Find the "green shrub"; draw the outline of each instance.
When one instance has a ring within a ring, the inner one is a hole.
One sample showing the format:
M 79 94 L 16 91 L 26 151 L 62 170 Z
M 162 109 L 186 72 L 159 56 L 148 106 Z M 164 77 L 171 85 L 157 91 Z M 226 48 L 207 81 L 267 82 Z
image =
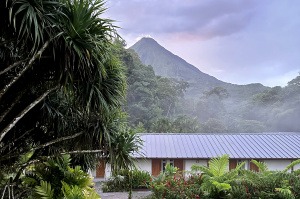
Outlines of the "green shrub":
M 201 189 L 202 180 L 202 176 L 200 175 L 188 177 L 186 180 L 183 176 L 184 175 L 179 175 L 181 176 L 170 178 L 166 178 L 162 179 L 160 175 L 157 179 L 155 179 L 150 183 L 149 187 L 152 191 L 155 198 L 175 199 L 194 198 L 202 198 L 203 194 L 203 192 Z
M 184 178 L 183 175 L 174 175 L 174 168 L 169 167 L 151 182 L 149 186 L 153 193 L 149 198 L 154 198 L 159 199 L 163 198 L 168 199 L 175 199 L 179 198 L 186 199 L 192 198 L 211 199 L 221 199 L 219 198 L 229 199 L 300 199 L 300 169 L 291 173 L 287 172 L 290 168 L 289 165 L 285 171 L 269 171 L 266 164 L 256 161 L 252 161 L 252 163 L 259 167 L 259 172 L 241 169 L 242 164 L 239 164 L 236 169 L 229 171 L 227 170 L 228 164 L 228 155 L 210 160 L 209 167 L 197 166 L 192 166 L 193 170 L 189 178 Z M 203 174 L 197 174 L 200 170 Z M 296 161 L 290 165 L 295 165 Z
M 203 192 L 201 189 L 201 185 L 203 181 L 202 175 L 193 175 L 189 177 L 185 178 L 182 172 L 179 172 L 177 168 L 167 164 L 165 168 L 165 171 L 160 173 L 160 175 L 152 180 L 149 185 L 149 189 L 151 189 L 153 193 L 152 197 L 155 198 L 175 199 L 196 198 L 203 198 Z
M 132 174 L 132 188 L 135 189 L 140 189 L 147 188 L 147 184 L 151 181 L 151 176 L 148 172 L 136 170 L 133 170 L 131 174 Z
M 134 189 L 140 189 L 147 188 L 147 184 L 149 184 L 151 177 L 149 173 L 144 171 L 136 170 L 119 170 L 116 175 L 111 177 L 109 180 L 103 183 L 102 188 L 103 192 L 125 191 L 129 191 L 131 188 Z
M 293 187 L 299 192 L 299 177 L 293 173 L 277 172 L 273 171 L 257 172 L 247 171 L 243 171 L 240 179 L 236 179 L 235 181 L 231 183 L 232 187 L 231 193 L 232 197 L 239 195 L 245 198 L 266 198 L 287 199 L 291 199 L 296 198 L 295 195 L 296 192 L 293 192 Z
M 115 192 L 124 191 L 129 189 L 129 187 L 128 183 L 125 182 L 125 177 L 120 175 L 118 175 L 110 177 L 108 181 L 104 182 L 103 181 L 102 188 L 103 192 Z
M 93 184 L 92 180 L 89 175 L 85 172 L 81 170 L 79 166 L 72 168 L 69 166 L 70 162 L 70 156 L 63 156 L 57 158 L 48 160 L 48 161 L 37 163 L 33 166 L 26 170 L 25 176 L 21 178 L 24 191 L 23 198 L 31 198 L 40 199 L 38 198 L 59 199 L 67 198 L 70 199 L 74 198 L 83 199 L 96 199 L 100 198 L 96 191 L 92 188 Z

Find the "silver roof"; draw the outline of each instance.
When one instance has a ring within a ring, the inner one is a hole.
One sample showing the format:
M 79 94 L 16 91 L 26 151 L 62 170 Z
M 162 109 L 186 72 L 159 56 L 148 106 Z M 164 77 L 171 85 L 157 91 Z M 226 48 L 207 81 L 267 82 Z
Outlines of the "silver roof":
M 236 134 L 211 134 L 189 133 L 143 133 L 139 136 L 144 142 L 139 154 L 134 154 L 134 157 L 139 158 L 175 158 L 198 159 L 206 159 L 220 156 L 227 153 L 231 158 L 240 159 L 300 159 L 300 133 L 270 133 Z

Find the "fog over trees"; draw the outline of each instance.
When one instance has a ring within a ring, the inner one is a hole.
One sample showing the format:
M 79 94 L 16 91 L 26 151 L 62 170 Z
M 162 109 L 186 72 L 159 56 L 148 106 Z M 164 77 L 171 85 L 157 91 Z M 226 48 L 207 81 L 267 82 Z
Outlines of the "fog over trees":
M 120 48 L 118 53 L 127 70 L 127 77 L 128 87 L 127 102 L 124 107 L 129 116 L 129 123 L 141 131 L 148 132 L 179 132 L 183 133 L 187 132 L 214 133 L 250 133 L 276 131 L 300 131 L 300 122 L 298 122 L 300 115 L 300 76 L 295 77 L 284 87 L 277 86 L 272 88 L 264 86 L 260 84 L 238 85 L 223 82 L 203 73 L 199 72 L 199 78 L 192 67 L 188 65 L 185 74 L 180 74 L 176 73 L 178 67 L 185 67 L 185 62 L 180 58 L 173 55 L 160 46 L 152 39 L 143 39 L 129 49 Z M 155 68 L 150 65 L 143 64 L 140 58 L 148 63 L 155 64 L 158 71 L 155 72 Z M 188 77 L 189 69 L 194 77 Z M 160 72 L 163 76 L 155 75 Z M 164 68 L 159 68 L 160 65 L 164 65 Z M 156 51 L 160 51 L 158 56 Z M 183 65 L 177 64 L 182 62 Z

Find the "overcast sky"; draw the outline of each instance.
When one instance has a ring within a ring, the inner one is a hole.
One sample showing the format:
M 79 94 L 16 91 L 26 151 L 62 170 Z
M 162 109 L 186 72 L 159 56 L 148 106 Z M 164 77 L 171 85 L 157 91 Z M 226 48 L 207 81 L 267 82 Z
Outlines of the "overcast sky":
M 134 44 L 139 37 L 150 36 L 167 49 L 184 59 L 204 72 L 214 76 L 223 81 L 242 84 L 259 82 L 268 86 L 285 86 L 287 82 L 297 76 L 300 71 L 300 0 L 295 0 L 109 0 L 106 5 L 108 8 L 106 16 L 117 21 L 115 24 L 121 27 L 119 32 L 129 45 Z

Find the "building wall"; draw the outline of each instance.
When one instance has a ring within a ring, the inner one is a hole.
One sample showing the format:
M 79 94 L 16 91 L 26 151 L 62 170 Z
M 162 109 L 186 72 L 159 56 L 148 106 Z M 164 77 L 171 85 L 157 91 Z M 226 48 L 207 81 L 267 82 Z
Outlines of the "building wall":
M 192 165 L 196 164 L 195 165 L 207 166 L 208 160 L 201 160 L 195 159 L 193 160 L 184 160 L 184 165 L 185 171 L 191 171 L 191 169 Z
M 152 160 L 150 159 L 139 159 L 136 161 L 136 165 L 137 169 L 149 172 L 151 175 L 152 169 Z
M 111 177 L 112 173 L 111 175 L 111 164 L 107 163 L 106 165 L 105 172 L 105 179 L 109 179 L 107 178 Z
M 278 170 L 278 171 L 283 170 L 293 161 L 289 160 L 264 160 L 263 163 L 264 161 L 267 165 L 269 169 L 269 170 L 274 171 Z
M 274 170 L 273 171 L 277 170 L 281 170 L 285 169 L 287 165 L 288 165 L 293 161 L 289 160 L 261 160 L 266 163 L 270 171 Z M 184 161 L 183 159 L 184 170 L 187 171 L 191 171 L 191 168 L 193 164 L 197 165 L 206 166 L 208 165 L 208 160 L 198 159 L 185 159 Z M 136 164 L 137 169 L 142 170 L 148 172 L 152 175 L 152 160 L 150 159 L 137 159 Z M 110 164 L 106 164 L 105 172 L 105 176 L 104 179 L 108 179 L 111 175 L 111 166 Z M 242 161 L 246 161 L 245 169 L 250 169 L 250 160 L 244 160 Z M 89 172 L 95 179 L 96 175 L 96 171 L 91 171 Z M 294 167 L 294 170 L 300 169 L 300 164 Z M 228 167 L 229 169 L 229 164 Z

